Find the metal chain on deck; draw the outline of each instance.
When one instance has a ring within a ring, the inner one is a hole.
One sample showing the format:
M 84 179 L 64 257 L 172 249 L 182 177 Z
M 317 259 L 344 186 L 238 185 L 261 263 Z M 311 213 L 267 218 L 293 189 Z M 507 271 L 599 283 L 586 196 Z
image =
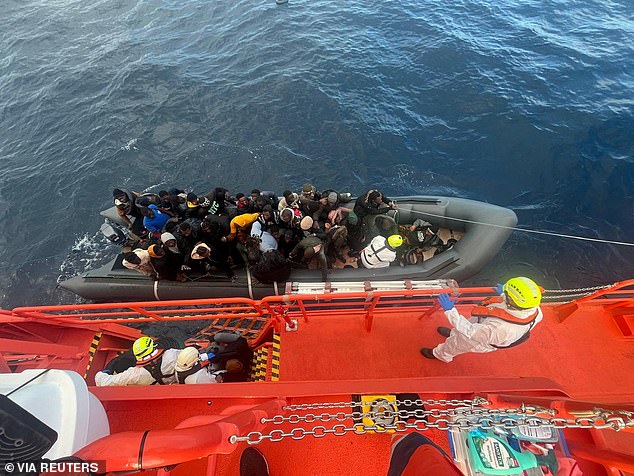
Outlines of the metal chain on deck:
M 495 429 L 508 430 L 521 427 L 562 429 L 566 428 L 587 429 L 611 429 L 617 431 L 629 428 L 634 430 L 634 412 L 598 408 L 585 412 L 583 416 L 572 419 L 554 417 L 555 410 L 522 404 L 519 408 L 507 409 L 493 409 L 478 407 L 424 410 L 418 409 L 412 411 L 404 410 L 388 412 L 354 412 L 348 413 L 340 412 L 333 414 L 280 415 L 262 419 L 262 423 L 272 423 L 277 425 L 285 423 L 345 421 L 351 419 L 360 420 L 351 426 L 341 423 L 328 427 L 319 425 L 309 428 L 296 427 L 286 431 L 275 429 L 267 433 L 259 432 L 251 432 L 244 436 L 233 436 L 229 439 L 232 444 L 244 442 L 250 445 L 255 445 L 263 441 L 279 442 L 286 438 L 300 440 L 308 436 L 319 438 L 329 435 L 344 436 L 351 433 L 358 435 L 369 433 L 376 433 L 436 430 L 470 430 L 474 429 L 491 430 Z M 428 400 L 424 402 L 440 402 L 445 406 L 448 402 L 472 405 L 476 401 L 487 401 L 478 398 L 471 400 Z M 301 409 L 324 408 L 325 403 L 290 405 L 285 408 Z M 366 416 L 381 421 L 380 425 L 367 425 L 359 421 Z M 417 417 L 406 421 L 384 422 L 388 417 Z M 339 408 L 350 406 L 360 406 L 362 402 L 336 402 Z M 434 421 L 419 418 L 422 416 L 433 417 Z M 423 400 L 404 400 L 403 402 L 423 402 Z M 435 418 L 443 415 L 453 416 L 451 418 Z M 551 416 L 535 416 L 544 412 Z
M 587 296 L 598 290 L 605 289 L 612 287 L 615 284 L 608 284 L 606 285 L 602 285 L 591 287 L 567 289 L 544 290 L 542 300 L 547 301 L 555 301 L 570 302 L 561 300 L 573 300 L 578 298 Z
M 591 292 L 599 290 L 608 288 L 615 285 L 613 284 L 608 284 L 602 285 L 592 287 L 580 288 L 568 289 L 548 290 L 544 290 L 544 293 L 551 294 L 568 293 L 577 294 Z
M 481 397 L 476 397 L 472 399 L 434 399 L 426 400 L 418 399 L 412 400 L 408 399 L 400 400 L 394 400 L 393 404 L 407 405 L 409 406 L 414 405 L 461 406 L 467 405 L 476 406 L 490 403 L 487 400 Z M 291 411 L 317 409 L 342 408 L 347 408 L 359 406 L 359 402 L 349 401 L 351 402 L 334 402 L 316 403 L 287 405 L 282 410 Z

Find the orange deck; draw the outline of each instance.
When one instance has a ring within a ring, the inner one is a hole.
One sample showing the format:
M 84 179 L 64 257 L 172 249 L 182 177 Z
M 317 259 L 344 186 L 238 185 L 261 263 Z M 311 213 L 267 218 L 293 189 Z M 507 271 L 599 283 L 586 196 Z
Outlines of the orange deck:
M 281 335 L 281 353 L 280 380 L 338 380 L 395 378 L 399 379 L 440 377 L 444 383 L 449 379 L 468 377 L 530 378 L 535 377 L 547 378 L 560 385 L 565 392 L 576 399 L 591 401 L 628 401 L 634 394 L 634 374 L 626 371 L 634 362 L 634 340 L 624 338 L 613 319 L 598 305 L 584 315 L 573 316 L 560 323 L 549 306 L 543 306 L 544 319 L 531 333 L 529 341 L 517 347 L 484 354 L 465 354 L 457 357 L 450 363 L 426 359 L 419 354 L 420 347 L 433 347 L 445 339 L 436 333 L 436 326 L 448 326 L 443 311 L 438 311 L 428 318 L 419 320 L 417 316 L 399 311 L 387 312 L 375 317 L 371 333 L 365 330 L 361 319 L 350 318 L 342 319 L 334 315 L 299 323 L 299 332 L 286 332 Z M 459 312 L 468 317 L 470 306 L 458 306 Z
M 303 304 L 293 305 L 289 316 L 298 321 L 298 330 L 286 331 L 280 318 L 274 325 L 281 339 L 279 382 L 136 388 L 91 388 L 107 409 L 112 432 L 152 429 L 171 429 L 187 418 L 198 415 L 216 414 L 229 405 L 262 403 L 273 398 L 286 398 L 289 403 L 349 401 L 352 394 L 417 393 L 423 398 L 469 398 L 474 394 L 502 394 L 554 396 L 603 404 L 630 404 L 634 402 L 634 376 L 630 371 L 634 358 L 634 341 L 629 331 L 633 299 L 629 290 L 623 302 L 595 300 L 584 302 L 577 312 L 570 314 L 569 305 L 543 305 L 544 319 L 532 332 L 529 341 L 517 347 L 484 354 L 463 354 L 449 364 L 424 358 L 418 353 L 421 347 L 433 347 L 445 339 L 436 333 L 436 327 L 447 323 L 441 310 L 420 318 L 427 309 L 384 306 L 371 309 L 372 322 L 367 321 L 368 305 L 356 311 L 328 308 L 330 301 L 321 297 L 317 311 L 303 313 Z M 348 435 L 319 438 L 308 436 L 298 442 L 286 437 L 282 443 L 263 442 L 256 447 L 267 456 L 272 475 L 386 475 L 392 435 L 388 434 Z M 602 436 L 576 430 L 569 435 L 585 444 L 589 442 L 620 453 L 634 469 L 634 433 L 620 433 L 618 439 L 609 431 Z M 240 452 L 247 444 L 241 443 L 232 454 L 218 456 L 215 465 L 217 475 L 237 476 Z M 168 475 L 205 475 L 206 460 L 179 465 Z M 98 369 L 117 348 L 105 336 L 101 350 L 93 360 Z M 55 308 L 23 309 L 16 314 L 45 320 Z M 583 474 L 610 474 L 586 461 Z M 446 445 L 445 432 L 433 431 L 441 445 Z M 159 310 L 151 310 L 146 313 L 154 319 L 164 319 Z M 457 307 L 463 315 L 468 316 L 471 305 L 462 304 Z M 131 309 L 137 310 L 158 304 L 136 303 Z M 86 336 L 92 338 L 96 322 L 92 321 Z M 236 315 L 250 315 L 243 305 Z M 254 307 L 260 312 L 267 304 L 256 303 Z M 313 413 L 342 411 L 317 409 Z M 284 425 L 282 429 L 289 432 L 293 425 Z M 119 312 L 109 311 L 108 319 Z M 111 310 L 127 305 L 111 305 Z M 85 366 L 83 358 L 76 365 Z

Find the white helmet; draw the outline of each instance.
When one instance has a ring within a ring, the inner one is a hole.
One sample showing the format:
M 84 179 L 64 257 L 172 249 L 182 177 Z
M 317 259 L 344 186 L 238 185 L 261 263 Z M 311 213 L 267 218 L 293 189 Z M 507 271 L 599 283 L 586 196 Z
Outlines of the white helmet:
M 194 347 L 189 346 L 179 352 L 175 368 L 176 372 L 182 372 L 187 371 L 191 369 L 198 363 L 200 359 L 198 350 Z

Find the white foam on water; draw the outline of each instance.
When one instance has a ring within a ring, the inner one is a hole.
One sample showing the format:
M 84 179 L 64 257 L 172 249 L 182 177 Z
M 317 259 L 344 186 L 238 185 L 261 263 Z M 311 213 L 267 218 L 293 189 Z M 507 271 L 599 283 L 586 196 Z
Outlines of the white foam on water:
M 124 150 L 128 151 L 133 150 L 138 150 L 137 144 L 138 140 L 138 138 L 134 138 L 130 140 L 125 145 L 120 148 L 120 150 Z

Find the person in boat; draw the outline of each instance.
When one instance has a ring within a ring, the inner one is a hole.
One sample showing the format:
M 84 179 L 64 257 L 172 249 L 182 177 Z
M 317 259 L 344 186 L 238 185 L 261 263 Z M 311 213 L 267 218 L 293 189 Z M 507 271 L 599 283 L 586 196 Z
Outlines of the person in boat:
M 165 251 L 165 259 L 167 266 L 168 272 L 173 278 L 169 277 L 166 279 L 173 279 L 181 282 L 186 281 L 186 277 L 182 269 L 184 263 L 185 255 L 178 247 L 176 238 L 172 233 L 166 232 L 161 235 L 161 242 Z
M 185 259 L 186 270 L 203 275 L 209 275 L 214 269 L 224 270 L 228 278 L 234 281 L 238 278 L 233 271 L 226 255 L 217 247 L 212 248 L 207 244 L 203 242 L 196 244 L 189 257 Z
M 283 209 L 288 208 L 292 210 L 297 210 L 299 213 L 299 195 L 289 190 L 285 190 L 283 193 L 283 197 L 280 200 L 278 204 L 278 211 L 282 211 Z
M 167 384 L 172 384 L 176 382 L 174 374 L 175 366 L 180 350 L 175 348 L 164 349 L 154 338 L 145 336 L 136 340 L 131 348 L 136 359 L 136 365 L 116 374 L 110 365 L 95 375 L 95 385 L 100 386 L 113 386 Z
M 236 196 L 237 215 L 248 213 L 253 213 L 253 208 L 252 203 L 246 195 L 242 193 L 238 193 Z
M 321 270 L 323 282 L 327 280 L 328 265 L 322 240 L 318 237 L 313 235 L 304 238 L 296 245 L 289 255 L 289 260 L 297 267 L 309 268 L 316 260 L 318 266 Z
M 148 204 L 146 209 L 144 211 L 143 226 L 151 233 L 155 235 L 160 235 L 164 229 L 165 225 L 171 218 L 171 216 L 167 214 L 160 211 L 158 206 L 153 204 Z
M 442 245 L 442 241 L 438 236 L 439 227 L 421 219 L 417 219 L 410 225 L 399 225 L 399 233 L 404 237 L 404 244 L 407 249 L 414 248 L 419 248 L 423 250 L 427 250 L 434 246 Z
M 267 204 L 264 207 L 257 220 L 259 222 L 261 231 L 268 231 L 271 226 L 279 226 L 280 219 L 279 212 L 273 209 L 272 206 Z
M 218 216 L 210 214 L 201 221 L 201 228 L 198 237 L 199 240 L 204 242 L 211 246 L 219 246 L 222 242 L 222 238 L 229 232 L 229 222 L 227 216 Z
M 222 187 L 217 187 L 212 191 L 204 197 L 209 200 L 211 204 L 208 210 L 208 214 L 222 216 L 228 214 L 227 210 L 227 206 L 230 199 L 230 194 L 228 190 Z
M 287 259 L 290 253 L 298 243 L 298 239 L 296 234 L 293 229 L 280 229 L 280 237 L 278 240 L 278 251 Z
M 374 237 L 368 246 L 367 246 L 360 252 L 359 263 L 364 267 L 370 269 L 375 269 L 389 267 L 390 264 L 396 260 L 397 254 L 396 250 L 403 244 L 403 239 L 401 235 L 395 234 L 386 238 L 381 235 Z
M 147 249 L 138 248 L 130 252 L 123 255 L 122 265 L 125 267 L 139 272 L 154 279 L 158 277 L 152 265 L 150 255 Z
M 347 261 L 344 255 L 347 245 L 347 241 L 348 231 L 346 227 L 338 225 L 331 226 L 326 222 L 327 238 L 325 246 L 326 251 L 325 252 L 329 263 L 333 263 L 337 260 L 343 263 Z
M 397 209 L 396 203 L 386 197 L 378 190 L 369 190 L 356 199 L 355 205 L 353 210 L 359 219 L 363 221 L 366 216 L 371 215 L 383 214 Z
M 183 257 L 181 253 L 177 254 L 168 252 L 167 247 L 163 243 L 153 244 L 147 249 L 150 256 L 150 261 L 156 273 L 158 280 L 165 280 L 178 281 L 182 282 L 186 281 L 186 277 L 182 272 Z
M 200 224 L 200 220 L 196 219 L 188 219 L 179 224 L 177 233 L 175 235 L 178 245 L 178 247 L 185 256 L 189 255 L 196 243 L 200 242 L 199 236 L 201 227 Z
M 170 198 L 169 192 L 165 190 L 161 190 L 158 194 L 160 201 L 159 207 L 160 211 L 169 215 L 172 217 L 178 217 L 178 210 L 174 208 L 174 206 Z
M 230 223 L 230 233 L 226 236 L 224 241 L 234 241 L 237 231 L 241 229 L 250 229 L 252 224 L 258 219 L 260 213 L 247 213 L 236 216 L 232 219 Z
M 294 210 L 290 208 L 286 207 L 279 212 L 279 227 L 287 229 L 298 228 L 301 220 L 301 213 L 295 214 Z
M 471 318 L 467 319 L 455 309 L 455 299 L 451 299 L 448 294 L 440 294 L 439 301 L 449 322 L 453 327 L 438 327 L 437 332 L 448 339 L 434 348 L 422 348 L 421 353 L 424 357 L 450 363 L 456 355 L 471 352 L 483 353 L 516 346 L 527 340 L 531 331 L 542 319 L 543 315 L 540 307 L 542 292 L 540 287 L 530 278 L 516 277 L 508 280 L 504 285 L 500 284 L 497 286 L 500 296 L 487 299 L 482 305 L 474 307 L 471 312 Z
M 315 229 L 313 218 L 309 216 L 305 216 L 300 220 L 299 225 L 300 230 L 303 237 L 307 237 L 313 235 L 320 230 Z
M 186 218 L 194 218 L 203 219 L 208 213 L 211 203 L 209 199 L 205 197 L 199 198 L 195 193 L 191 192 L 187 194 L 186 204 L 187 208 L 185 214 Z
M 259 219 L 254 222 L 251 228 L 251 237 L 257 240 L 260 251 L 265 252 L 272 250 L 276 250 L 278 247 L 278 243 L 276 238 L 269 232 L 275 230 L 279 231 L 279 227 L 275 225 L 264 225 Z
M 118 215 L 126 224 L 128 228 L 135 235 L 140 237 L 143 233 L 143 217 L 140 210 L 136 205 L 136 199 L 139 195 L 138 193 L 130 191 L 126 192 L 120 189 L 116 188 L 113 191 L 113 201 Z

